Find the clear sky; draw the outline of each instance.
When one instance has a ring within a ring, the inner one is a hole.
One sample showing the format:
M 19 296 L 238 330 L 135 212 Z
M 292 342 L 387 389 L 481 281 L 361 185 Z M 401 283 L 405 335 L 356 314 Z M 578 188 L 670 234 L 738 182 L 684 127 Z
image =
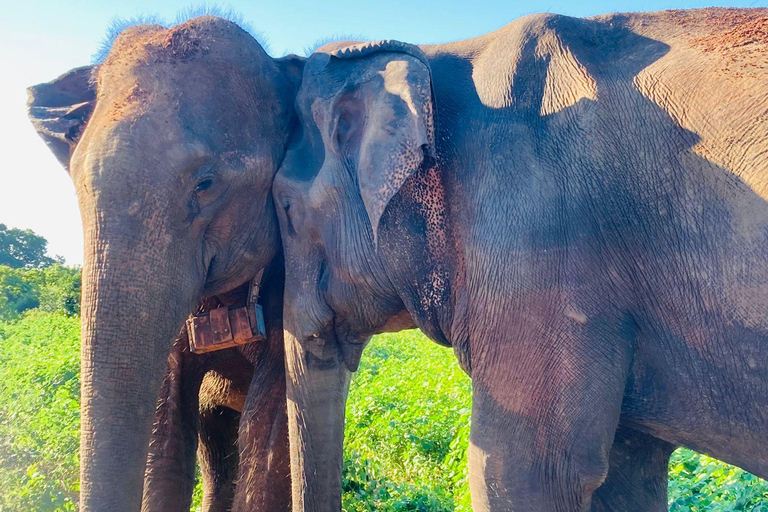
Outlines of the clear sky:
M 0 110 L 3 118 L 0 124 L 0 145 L 4 163 L 0 167 L 0 222 L 13 227 L 30 228 L 48 239 L 50 252 L 64 256 L 69 264 L 82 263 L 82 236 L 75 194 L 68 176 L 35 133 L 27 119 L 25 106 L 27 86 L 52 79 L 71 68 L 88 64 L 112 18 L 151 14 L 173 20 L 177 12 L 197 3 L 178 0 L 130 0 L 116 1 L 76 0 L 0 0 Z M 259 2 L 235 1 L 217 4 L 240 12 L 264 37 L 273 56 L 295 53 L 301 54 L 319 40 L 336 35 L 352 35 L 366 39 L 396 39 L 413 43 L 436 43 L 469 38 L 492 31 L 523 15 L 535 12 L 551 12 L 575 16 L 583 16 L 622 11 L 649 11 L 676 8 L 693 8 L 713 5 L 713 0 L 587 0 L 576 2 L 553 0 L 534 1 L 492 0 L 389 0 L 376 2 L 359 0 L 267 0 Z M 768 7 L 768 0 L 725 1 L 721 6 Z

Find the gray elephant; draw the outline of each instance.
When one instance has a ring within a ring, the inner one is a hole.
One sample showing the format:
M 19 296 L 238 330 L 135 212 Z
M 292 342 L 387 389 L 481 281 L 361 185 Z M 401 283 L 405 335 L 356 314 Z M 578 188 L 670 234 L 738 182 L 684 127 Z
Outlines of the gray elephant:
M 158 400 L 156 416 L 150 440 L 142 505 L 142 512 L 189 512 L 195 481 L 195 451 L 201 470 L 203 489 L 202 510 L 208 512 L 239 510 L 286 510 L 290 508 L 290 490 L 287 423 L 285 415 L 282 325 L 282 266 L 279 261 L 272 264 L 264 279 L 265 291 L 259 299 L 266 312 L 267 341 L 201 354 L 190 353 L 188 328 L 186 324 L 174 342 Z M 196 309 L 199 314 L 215 308 L 246 305 L 249 288 L 247 284 L 221 295 L 204 298 Z M 243 410 L 252 411 L 251 416 L 240 421 Z M 254 382 L 254 368 L 258 368 L 258 377 Z M 236 490 L 237 480 L 245 483 Z M 264 442 L 275 437 L 279 442 Z M 266 473 L 269 480 L 265 482 L 262 473 Z
M 127 28 L 116 39 L 105 61 L 97 67 L 76 69 L 54 81 L 29 89 L 29 115 L 37 130 L 70 173 L 76 187 L 85 233 L 82 312 L 81 511 L 138 511 L 141 506 L 145 466 L 158 393 L 173 339 L 201 296 L 214 295 L 233 288 L 261 270 L 279 253 L 279 239 L 270 186 L 285 152 L 303 58 L 270 58 L 254 38 L 234 24 L 206 15 L 170 28 L 148 25 Z M 249 396 L 261 396 L 265 403 L 245 402 L 244 417 L 258 416 L 257 406 L 269 410 L 284 402 L 279 394 L 261 395 L 249 391 Z M 249 488 L 269 491 L 270 474 L 249 475 Z M 260 425 L 267 433 L 280 431 L 278 415 Z M 266 436 L 265 443 L 280 443 L 279 435 Z
M 253 373 L 253 367 L 236 347 L 213 353 L 197 355 L 189 351 L 186 326 L 174 343 L 158 401 L 156 418 L 151 435 L 145 477 L 142 510 L 146 512 L 179 510 L 186 512 L 190 510 L 195 480 L 195 462 L 199 461 L 203 488 L 203 509 L 207 512 L 231 509 L 239 460 L 238 453 L 238 431 L 239 417 Z
M 345 401 L 350 377 L 371 334 L 417 326 L 436 342 L 452 347 L 461 365 L 472 376 L 473 402 L 469 457 L 470 486 L 474 511 L 582 511 L 605 507 L 603 489 L 622 495 L 622 483 L 611 475 L 618 461 L 635 458 L 660 469 L 672 445 L 684 445 L 768 478 L 768 213 L 768 38 L 768 10 L 710 9 L 576 19 L 553 15 L 527 16 L 491 34 L 459 43 L 418 47 L 393 41 L 321 47 L 307 62 L 297 104 L 301 125 L 275 181 L 274 190 L 286 259 L 285 325 L 287 386 L 294 510 L 338 510 Z M 657 499 L 655 506 L 628 501 L 622 510 L 663 510 Z

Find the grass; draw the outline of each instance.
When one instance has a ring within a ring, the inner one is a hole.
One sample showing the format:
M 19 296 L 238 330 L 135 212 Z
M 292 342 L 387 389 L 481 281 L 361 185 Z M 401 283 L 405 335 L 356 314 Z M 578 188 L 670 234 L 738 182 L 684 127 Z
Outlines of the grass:
M 362 512 L 383 510 L 402 511 L 470 511 L 466 472 L 466 441 L 469 431 L 471 383 L 458 365 L 452 351 L 431 342 L 415 331 L 402 333 L 382 335 L 373 340 L 366 350 L 361 366 L 352 382 L 346 415 L 345 464 L 343 505 L 346 512 Z
M 48 313 L 32 310 L 17 322 L 0 324 L 0 465 L 0 511 L 74 511 L 78 490 L 79 398 L 79 319 L 60 313 Z
M 347 410 L 343 495 L 344 512 L 391 511 L 470 512 L 465 459 L 469 427 L 470 382 L 457 365 L 451 350 L 436 346 L 415 331 L 376 337 L 366 350 L 361 367 L 352 383 Z M 17 321 L 0 322 L 0 504 L 0 512 L 35 511 L 74 511 L 78 487 L 77 453 L 79 418 L 78 400 L 79 324 L 77 317 L 32 310 Z M 683 449 L 676 451 L 670 464 L 670 511 L 768 512 L 768 483 L 741 470 L 702 455 Z

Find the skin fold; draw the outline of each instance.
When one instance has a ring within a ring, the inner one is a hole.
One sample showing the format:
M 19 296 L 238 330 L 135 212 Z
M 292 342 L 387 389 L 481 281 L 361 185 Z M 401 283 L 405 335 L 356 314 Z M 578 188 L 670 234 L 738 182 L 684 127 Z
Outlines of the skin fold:
M 451 347 L 474 385 L 468 471 L 474 511 L 664 510 L 666 500 L 665 469 L 672 448 L 681 444 L 768 478 L 768 363 L 764 355 L 768 340 L 768 120 L 768 49 L 766 9 L 705 9 L 577 19 L 554 15 L 530 15 L 486 36 L 450 44 L 418 47 L 393 41 L 325 45 L 308 60 L 296 104 L 301 123 L 275 181 L 274 192 L 286 257 L 285 327 L 287 387 L 294 511 L 339 511 L 344 414 L 349 379 L 371 334 L 416 326 L 437 342 Z
M 280 245 L 270 188 L 284 155 L 303 58 L 271 59 L 253 37 L 229 21 L 204 15 L 171 28 L 149 25 L 130 27 L 118 36 L 104 62 L 95 67 L 75 69 L 53 81 L 29 88 L 29 115 L 33 125 L 70 174 L 76 188 L 83 223 L 85 244 L 82 306 L 80 511 L 136 512 L 141 508 L 145 469 L 158 396 L 174 338 L 201 297 L 223 293 L 248 280 L 277 256 Z M 270 352 L 279 362 L 258 359 L 240 423 L 259 420 L 243 438 L 267 442 L 253 446 L 256 456 L 241 456 L 241 460 L 268 460 L 273 450 L 279 460 L 282 416 L 270 403 L 285 387 L 265 370 L 282 364 L 276 350 Z M 245 491 L 234 499 L 234 510 L 276 510 L 263 495 L 287 475 L 269 473 L 278 463 L 261 465 L 247 474 Z

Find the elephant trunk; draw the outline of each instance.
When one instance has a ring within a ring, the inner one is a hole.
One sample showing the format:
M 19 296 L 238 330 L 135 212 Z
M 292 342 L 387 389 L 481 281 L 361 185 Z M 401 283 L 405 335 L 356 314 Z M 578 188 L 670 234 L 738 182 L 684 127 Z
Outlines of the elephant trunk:
M 98 235 L 98 229 L 86 230 L 87 253 L 83 273 L 81 411 L 81 502 L 80 511 L 138 511 L 141 507 L 143 480 L 150 436 L 158 394 L 172 342 L 188 312 L 192 310 L 196 300 L 194 280 L 178 271 L 183 266 L 149 234 L 144 241 L 136 236 L 126 240 Z
M 285 333 L 288 411 L 290 445 L 293 511 L 336 512 L 341 511 L 341 477 L 343 461 L 344 415 L 351 373 L 343 361 L 335 345 L 323 342 L 319 337 L 303 343 L 290 334 L 290 327 L 287 323 Z

